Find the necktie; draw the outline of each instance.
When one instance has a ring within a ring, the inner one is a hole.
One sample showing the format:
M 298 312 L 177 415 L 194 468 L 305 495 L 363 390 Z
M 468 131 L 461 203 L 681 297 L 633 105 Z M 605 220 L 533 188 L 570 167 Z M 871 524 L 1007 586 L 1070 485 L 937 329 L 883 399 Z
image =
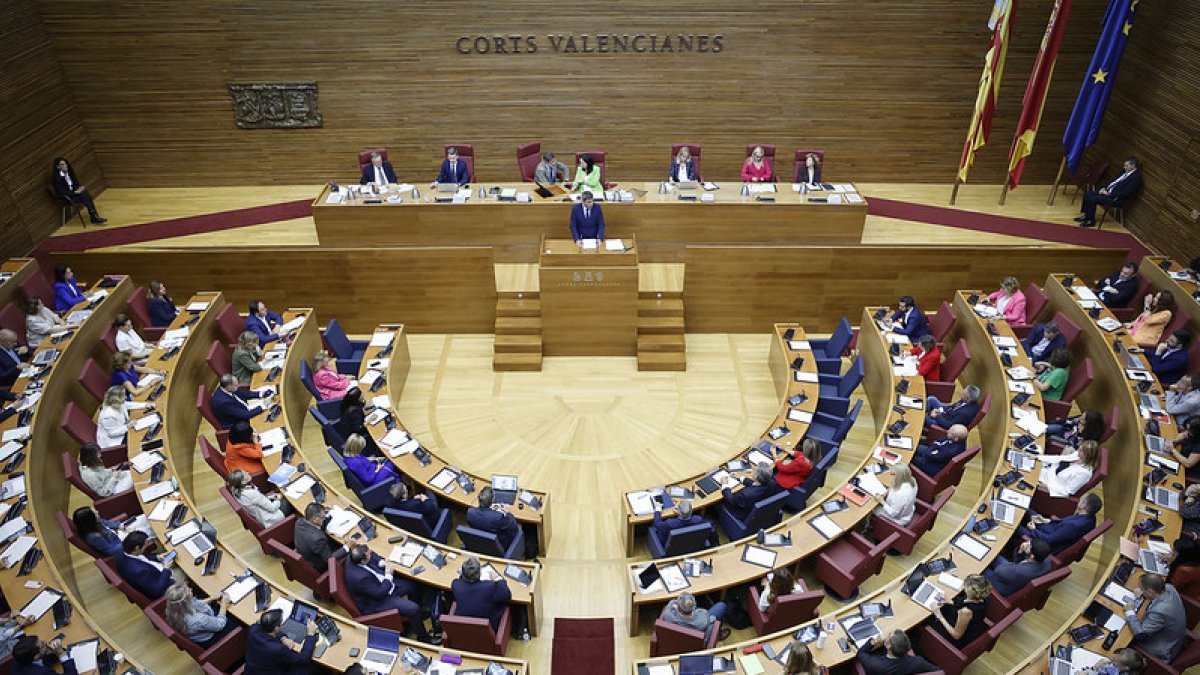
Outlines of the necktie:
M 584 210 L 584 216 L 585 220 L 589 218 L 590 216 L 590 209 L 586 208 Z

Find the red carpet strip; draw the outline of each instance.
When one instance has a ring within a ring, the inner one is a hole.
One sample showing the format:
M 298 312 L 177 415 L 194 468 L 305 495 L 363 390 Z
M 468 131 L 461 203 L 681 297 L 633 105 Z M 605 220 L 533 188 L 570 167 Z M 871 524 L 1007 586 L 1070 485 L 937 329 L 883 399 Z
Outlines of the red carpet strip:
M 554 622 L 554 634 L 552 649 L 551 675 L 612 675 L 615 671 L 614 621 L 610 618 L 586 619 L 556 618 Z

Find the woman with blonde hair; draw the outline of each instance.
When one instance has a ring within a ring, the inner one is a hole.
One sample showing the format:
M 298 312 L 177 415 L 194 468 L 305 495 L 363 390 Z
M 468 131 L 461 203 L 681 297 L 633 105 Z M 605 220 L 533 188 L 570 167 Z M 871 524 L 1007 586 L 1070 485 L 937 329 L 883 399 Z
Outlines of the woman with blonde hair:
M 1056 461 L 1049 457 L 1042 457 L 1043 469 L 1039 475 L 1039 481 L 1046 486 L 1051 497 L 1062 497 L 1074 495 L 1092 479 L 1099 462 L 1099 444 L 1094 440 L 1086 440 L 1079 445 L 1077 459 L 1073 461 L 1060 459 Z
M 672 160 L 669 175 L 669 181 L 673 183 L 678 182 L 697 181 L 696 163 L 691 155 L 689 146 L 684 145 L 679 148 L 677 153 Z
M 165 596 L 166 600 L 164 612 L 167 623 L 200 647 L 210 647 L 236 628 L 236 623 L 227 616 L 229 597 L 225 593 L 221 594 L 218 607 L 215 611 L 209 604 L 194 597 L 190 588 L 186 583 L 176 582 L 167 589 Z
M 400 476 L 397 470 L 386 457 L 367 457 L 362 454 L 367 446 L 365 438 L 359 434 L 350 434 L 343 448 L 343 458 L 348 469 L 367 487 L 394 479 L 399 480 Z
M 267 496 L 262 494 L 252 482 L 250 474 L 240 468 L 229 473 L 227 480 L 230 492 L 252 517 L 265 527 L 271 527 L 284 519 L 287 515 L 285 505 L 278 494 Z
M 983 575 L 971 574 L 964 581 L 962 591 L 950 602 L 940 601 L 938 609 L 933 613 L 933 628 L 944 636 L 956 647 L 961 649 L 967 646 L 986 631 L 985 618 L 992 594 L 991 585 Z
M 772 168 L 769 160 L 766 159 L 764 150 L 762 146 L 756 146 L 744 162 L 741 172 L 741 177 L 743 182 L 751 183 L 770 182 L 774 180 Z
M 322 400 L 341 399 L 353 384 L 353 379 L 336 371 L 336 359 L 327 350 L 319 350 L 314 356 L 311 364 L 313 372 L 313 382 L 321 396 Z
M 241 385 L 250 384 L 255 372 L 261 371 L 264 367 L 258 362 L 262 355 L 258 335 L 252 331 L 244 331 L 239 335 L 236 346 L 232 355 L 232 373 Z
M 873 511 L 874 515 L 884 517 L 902 526 L 907 525 L 914 516 L 917 493 L 917 484 L 908 464 L 901 461 L 892 466 L 893 482 L 891 487 L 883 498 L 876 498 L 881 502 Z
M 59 332 L 79 327 L 74 324 L 68 324 L 50 309 L 46 307 L 40 297 L 30 295 L 24 299 L 26 315 L 26 338 L 28 347 L 32 350 L 40 345 L 42 340 L 58 330 Z
M 113 386 L 106 391 L 96 421 L 96 444 L 102 449 L 112 448 L 125 444 L 128 429 L 132 427 L 129 410 L 154 407 L 143 402 L 126 400 L 125 391 L 121 386 Z
M 1002 280 L 1000 289 L 989 295 L 987 299 L 988 303 L 995 307 L 1003 318 L 1010 324 L 1025 325 L 1027 321 L 1026 310 L 1026 298 L 1024 294 L 1019 288 L 1018 280 L 1012 276 L 1007 276 Z

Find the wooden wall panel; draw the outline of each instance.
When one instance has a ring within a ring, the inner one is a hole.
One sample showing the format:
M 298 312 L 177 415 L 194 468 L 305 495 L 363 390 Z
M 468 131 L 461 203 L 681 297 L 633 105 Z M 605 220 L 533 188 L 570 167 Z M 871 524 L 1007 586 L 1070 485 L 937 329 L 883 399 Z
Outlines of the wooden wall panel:
M 1126 225 L 1133 233 L 1159 251 L 1186 261 L 1200 254 L 1197 242 L 1199 222 L 1193 212 L 1200 209 L 1200 34 L 1200 2 L 1143 2 L 1138 5 L 1138 16 L 1117 76 L 1117 81 L 1098 142 L 1089 153 L 1088 161 L 1100 157 L 1113 162 L 1113 172 L 1124 157 L 1131 155 L 1141 158 L 1145 180 L 1142 194 L 1127 211 Z
M 1043 281 L 1050 272 L 1073 272 L 1088 280 L 1118 269 L 1129 252 L 1123 249 L 1049 249 L 993 246 L 967 248 L 922 246 L 894 247 L 740 247 L 690 246 L 687 251 L 684 288 L 686 327 L 688 333 L 744 333 L 765 332 L 776 322 L 799 321 L 812 332 L 831 332 L 843 315 L 856 319 L 855 307 L 889 305 L 894 307 L 900 295 L 911 294 L 925 311 L 934 311 L 958 289 L 996 290 L 1002 277 L 1015 274 L 1023 286 L 1030 281 Z
M 829 178 L 850 180 L 944 182 L 952 180 L 969 122 L 989 35 L 986 25 L 991 3 L 953 0 L 785 0 L 737 4 L 716 0 L 664 0 L 636 5 L 593 0 L 564 4 L 545 0 L 488 0 L 463 5 L 427 0 L 383 4 L 310 0 L 279 5 L 235 0 L 93 2 L 86 0 L 39 0 L 39 7 L 109 179 L 118 186 L 308 182 L 356 175 L 356 151 L 386 145 L 399 174 L 413 180 L 432 180 L 445 141 L 474 142 L 479 176 L 486 182 L 515 179 L 514 146 L 536 138 L 561 155 L 594 147 L 609 151 L 611 180 L 657 180 L 668 170 L 669 143 L 685 140 L 703 143 L 705 176 L 720 181 L 736 177 L 747 141 L 777 143 L 783 156 L 780 169 L 790 175 L 790 153 L 801 144 L 827 148 Z M 1061 155 L 1056 143 L 1090 54 L 1103 1 L 1076 1 L 1047 104 L 1041 143 L 1027 168 L 1027 181 L 1051 181 Z M 292 131 L 239 130 L 233 125 L 228 82 L 318 80 L 324 128 Z M 1019 11 L 992 142 L 980 155 L 973 179 L 999 183 L 1022 95 L 1049 10 L 1048 0 L 1028 0 Z M 549 34 L 722 34 L 724 51 L 719 53 L 561 54 L 550 50 Z M 453 48 L 459 35 L 535 35 L 540 48 L 536 54 L 460 55 Z
M 139 286 L 156 279 L 165 283 L 176 302 L 182 302 L 198 291 L 219 291 L 243 313 L 251 299 L 262 299 L 275 312 L 290 307 L 313 307 L 322 323 L 336 316 L 349 333 L 370 333 L 378 323 L 403 323 L 410 333 L 493 333 L 496 297 L 492 250 L 486 247 L 349 249 L 304 247 L 223 249 L 169 249 L 111 252 L 54 253 L 54 262 L 70 265 L 82 279 L 109 273 L 131 274 Z
M 104 188 L 103 176 L 79 114 L 73 103 L 49 37 L 32 0 L 14 0 L 0 4 L 0 118 L 4 118 L 0 130 L 0 257 L 23 254 L 59 226 L 60 209 L 46 189 L 54 156 L 63 155 L 71 160 L 81 181 L 96 195 Z

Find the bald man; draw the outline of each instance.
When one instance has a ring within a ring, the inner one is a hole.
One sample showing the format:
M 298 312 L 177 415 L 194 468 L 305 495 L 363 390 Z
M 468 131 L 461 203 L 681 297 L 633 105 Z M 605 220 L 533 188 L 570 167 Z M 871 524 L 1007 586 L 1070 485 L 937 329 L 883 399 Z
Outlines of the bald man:
M 956 456 L 965 451 L 968 432 L 967 427 L 961 424 L 954 424 L 947 431 L 947 438 L 939 440 L 931 444 L 923 444 L 918 446 L 910 464 L 930 478 L 935 478 Z

